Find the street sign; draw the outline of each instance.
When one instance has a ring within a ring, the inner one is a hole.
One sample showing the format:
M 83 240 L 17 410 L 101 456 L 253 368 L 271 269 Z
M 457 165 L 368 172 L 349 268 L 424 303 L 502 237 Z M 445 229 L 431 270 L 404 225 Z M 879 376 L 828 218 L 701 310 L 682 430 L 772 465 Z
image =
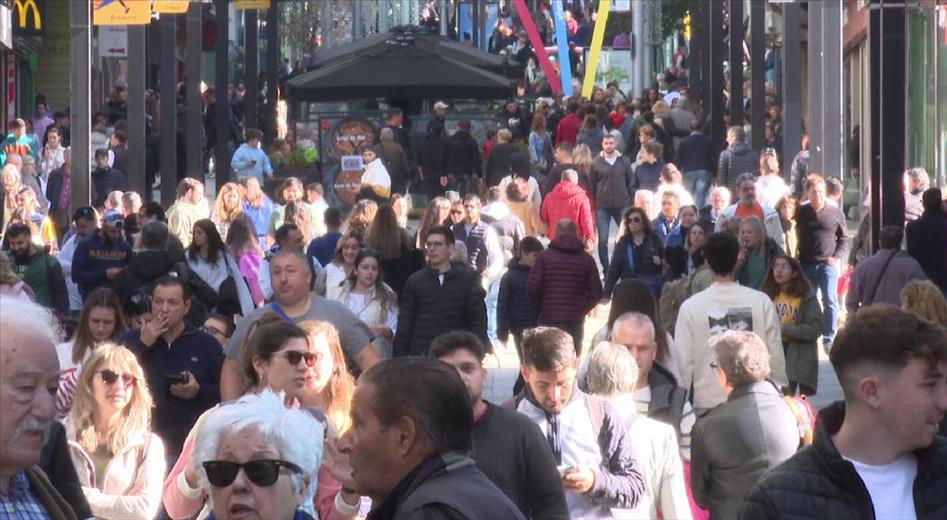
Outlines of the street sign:
M 101 26 L 110 25 L 148 25 L 151 20 L 151 0 L 93 0 L 93 25 Z
M 99 56 L 110 58 L 122 58 L 127 57 L 128 39 L 128 30 L 127 26 L 103 26 L 98 29 L 98 40 Z
M 154 0 L 153 9 L 156 13 L 180 14 L 188 12 L 189 0 Z
M 234 9 L 238 10 L 255 9 L 270 9 L 270 0 L 234 0 Z

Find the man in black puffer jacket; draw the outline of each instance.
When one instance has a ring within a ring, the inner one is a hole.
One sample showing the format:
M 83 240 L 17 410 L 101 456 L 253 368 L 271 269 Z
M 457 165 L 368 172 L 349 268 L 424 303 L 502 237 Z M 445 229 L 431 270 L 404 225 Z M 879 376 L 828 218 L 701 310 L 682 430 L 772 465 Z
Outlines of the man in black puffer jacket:
M 482 182 L 483 176 L 482 162 L 478 143 L 470 134 L 471 124 L 469 120 L 462 120 L 458 122 L 458 127 L 452 136 L 447 139 L 447 154 L 445 170 L 448 176 L 452 177 L 458 191 L 464 195 L 471 192 L 477 193 L 476 187 L 473 183 L 474 178 Z
M 947 334 L 944 329 L 903 310 L 885 306 L 872 306 L 859 311 L 838 335 L 830 356 L 847 399 L 823 409 L 818 416 L 814 443 L 769 472 L 750 494 L 741 516 L 742 520 L 816 519 L 851 520 L 904 518 L 947 519 L 947 439 L 935 436 L 937 425 L 947 410 Z
M 450 261 L 455 241 L 453 232 L 447 226 L 434 226 L 427 231 L 424 244 L 429 266 L 411 275 L 407 280 L 401 297 L 397 330 L 393 350 L 393 357 L 426 355 L 431 341 L 440 334 L 453 330 L 467 330 L 489 345 L 486 335 L 487 318 L 484 300 L 486 295 L 478 274 L 465 266 Z

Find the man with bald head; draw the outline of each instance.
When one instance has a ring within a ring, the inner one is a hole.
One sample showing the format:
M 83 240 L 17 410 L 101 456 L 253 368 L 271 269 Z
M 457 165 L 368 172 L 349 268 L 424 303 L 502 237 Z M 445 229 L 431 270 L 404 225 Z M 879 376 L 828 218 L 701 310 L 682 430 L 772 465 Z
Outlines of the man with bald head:
M 54 396 L 58 387 L 59 365 L 55 349 L 57 327 L 49 311 L 33 303 L 9 297 L 0 297 L 0 407 L 0 483 L 0 518 L 28 518 L 75 519 L 75 514 L 39 467 L 42 451 L 55 416 Z
M 594 223 L 591 210 L 591 204 L 588 194 L 578 183 L 578 173 L 573 169 L 567 169 L 561 175 L 561 180 L 547 195 L 541 206 L 540 217 L 550 230 L 549 235 L 550 240 L 554 240 L 557 235 L 555 231 L 557 223 L 564 219 L 574 221 L 578 229 L 577 236 L 589 252 L 595 239 Z
M 594 258 L 587 252 L 585 246 L 577 236 L 577 228 L 574 220 L 562 219 L 556 225 L 556 238 L 550 242 L 548 249 L 539 254 L 527 282 L 527 290 L 539 313 L 538 324 L 557 327 L 569 333 L 573 338 L 577 355 L 581 352 L 584 318 L 595 307 L 602 295 L 602 284 Z M 561 181 L 560 185 L 569 184 Z
M 311 271 L 308 258 L 300 251 L 287 249 L 281 251 L 270 260 L 269 269 L 274 301 L 247 314 L 239 323 L 225 350 L 226 357 L 220 379 L 221 401 L 236 399 L 243 393 L 242 379 L 239 372 L 239 362 L 244 344 L 253 324 L 267 313 L 275 313 L 285 321 L 295 323 L 310 320 L 318 320 L 330 322 L 338 330 L 342 348 L 348 362 L 366 370 L 379 361 L 378 356 L 370 344 L 375 335 L 362 321 L 343 304 L 329 300 L 310 292 Z

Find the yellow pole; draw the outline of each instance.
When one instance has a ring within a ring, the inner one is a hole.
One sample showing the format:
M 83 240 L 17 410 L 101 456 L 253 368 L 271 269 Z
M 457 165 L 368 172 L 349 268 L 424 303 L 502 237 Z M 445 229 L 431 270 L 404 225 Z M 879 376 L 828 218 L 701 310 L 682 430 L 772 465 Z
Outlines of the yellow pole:
M 605 33 L 606 24 L 610 8 L 611 0 L 600 0 L 597 14 L 597 18 L 593 33 L 591 47 L 588 61 L 585 65 L 585 71 L 582 92 L 582 96 L 586 98 L 591 98 L 593 90 L 595 77 Z

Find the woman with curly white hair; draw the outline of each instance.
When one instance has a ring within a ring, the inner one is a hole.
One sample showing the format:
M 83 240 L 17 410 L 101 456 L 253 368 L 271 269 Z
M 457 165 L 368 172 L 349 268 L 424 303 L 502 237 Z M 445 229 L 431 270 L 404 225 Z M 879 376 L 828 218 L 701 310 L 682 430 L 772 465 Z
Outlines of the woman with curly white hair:
M 211 411 L 199 429 L 193 459 L 201 486 L 207 491 L 212 510 L 211 519 L 272 519 L 313 520 L 312 505 L 317 483 L 317 474 L 322 458 L 324 425 L 307 411 L 286 408 L 283 395 L 267 389 L 258 394 L 247 394 L 234 403 L 222 405 Z

